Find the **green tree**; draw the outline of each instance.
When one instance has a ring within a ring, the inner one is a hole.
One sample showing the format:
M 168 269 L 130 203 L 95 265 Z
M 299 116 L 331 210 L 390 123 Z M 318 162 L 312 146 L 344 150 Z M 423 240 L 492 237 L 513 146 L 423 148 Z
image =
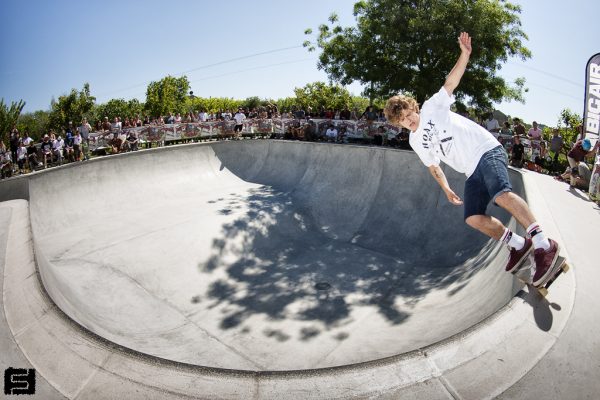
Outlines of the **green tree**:
M 306 85 L 302 88 L 294 88 L 297 104 L 306 110 L 309 107 L 314 110 L 318 110 L 322 108 L 329 109 L 342 109 L 347 107 L 351 107 L 352 102 L 352 98 L 348 90 L 338 85 L 329 85 L 323 82 L 314 82 Z
M 3 97 L 0 101 L 0 140 L 5 141 L 9 136 L 10 132 L 17 121 L 21 112 L 25 105 L 25 103 L 23 100 L 19 100 L 19 102 L 11 102 L 10 107 L 4 103 Z
M 155 117 L 166 115 L 169 113 L 183 113 L 188 112 L 187 105 L 189 86 L 189 81 L 185 75 L 179 78 L 176 78 L 172 76 L 168 76 L 157 82 L 153 81 L 148 85 L 146 93 L 146 100 L 144 108 L 151 115 Z
M 329 78 L 344 85 L 357 81 L 366 86 L 364 94 L 372 99 L 402 92 L 413 94 L 420 103 L 439 90 L 459 55 L 457 39 L 461 31 L 469 32 L 473 39 L 473 51 L 468 69 L 455 93 L 459 101 L 467 98 L 474 107 L 481 109 L 489 109 L 492 103 L 504 100 L 523 100 L 524 80 L 520 79 L 512 86 L 496 74 L 508 57 L 519 57 L 524 60 L 532 56 L 521 40 L 528 38 L 521 28 L 520 7 L 507 1 L 493 0 L 363 0 L 354 4 L 354 13 L 357 23 L 355 27 L 343 27 L 339 25 L 337 16 L 332 13 L 327 24 L 320 25 L 315 42 L 308 40 L 303 44 L 311 51 L 318 47 L 322 50 L 317 67 L 326 71 Z M 305 34 L 312 35 L 312 29 L 306 29 Z
M 577 136 L 579 133 L 578 128 L 582 123 L 582 117 L 578 114 L 574 112 L 567 108 L 562 110 L 559 116 L 557 126 L 563 138 L 565 144 L 565 148 L 564 150 L 568 151 L 576 140 Z
M 18 119 L 17 126 L 20 132 L 28 131 L 35 140 L 37 140 L 43 136 L 49 129 L 49 118 L 50 112 L 48 111 L 39 110 L 34 112 L 21 114 Z
M 90 91 L 89 84 L 85 83 L 82 90 L 78 92 L 76 89 L 72 89 L 70 93 L 66 95 L 59 96 L 58 101 L 51 101 L 51 109 L 49 117 L 49 127 L 59 131 L 67 126 L 69 122 L 73 122 L 75 126 L 80 123 L 84 117 L 91 118 L 95 102 L 95 97 L 91 96 Z

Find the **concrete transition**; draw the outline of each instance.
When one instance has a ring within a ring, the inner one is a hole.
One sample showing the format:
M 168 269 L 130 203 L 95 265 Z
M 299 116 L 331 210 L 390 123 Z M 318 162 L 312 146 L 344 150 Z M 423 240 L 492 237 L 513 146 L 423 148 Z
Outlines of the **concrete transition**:
M 222 382 L 251 378 L 246 390 L 185 392 L 159 383 L 145 384 L 175 396 L 196 396 L 199 392 L 209 398 L 278 398 L 278 393 L 296 397 L 283 376 L 313 376 L 343 374 L 430 357 L 425 349 L 448 348 L 449 343 L 481 342 L 475 334 L 496 323 L 509 330 L 519 329 L 508 314 L 518 312 L 514 299 L 528 296 L 512 275 L 502 272 L 508 251 L 462 223 L 462 207 L 452 206 L 413 152 L 375 148 L 259 140 L 178 146 L 111 157 L 59 168 L 2 183 L 2 200 L 21 198 L 29 202 L 7 201 L 1 211 L 11 209 L 13 217 L 28 205 L 31 237 L 29 244 L 43 287 L 35 304 L 48 300 L 55 313 L 65 321 L 72 335 L 84 337 L 112 355 L 99 362 L 102 372 L 116 355 L 131 363 L 148 362 L 174 373 L 221 375 Z M 445 367 L 427 360 L 427 371 L 414 375 L 393 386 L 394 390 L 416 387 L 423 393 L 435 393 L 440 386 L 445 396 L 469 397 L 440 377 L 465 362 Z M 39 368 L 19 335 L 26 329 L 8 311 L 10 289 L 4 281 L 4 301 L 9 327 L 28 359 Z M 82 398 L 90 380 L 71 390 L 52 377 L 47 380 L 67 398 Z M 533 364 L 546 353 L 564 325 L 563 321 L 548 329 L 552 334 L 531 360 Z M 490 391 L 486 395 L 499 394 L 525 374 L 532 364 Z M 452 187 L 461 194 L 465 177 L 446 169 Z M 516 223 L 501 209 L 490 205 L 491 213 L 514 229 Z M 335 396 L 345 398 L 387 391 L 379 387 Z M 516 191 L 527 197 L 521 175 L 511 171 Z M 505 338 L 497 326 L 489 329 L 498 336 L 485 342 L 496 347 Z M 262 387 L 257 377 L 286 381 Z M 333 398 L 322 389 L 315 389 L 309 397 Z M 18 225 L 7 211 L 0 215 L 11 226 Z M 563 302 L 565 322 L 572 306 Z M 474 359 L 488 350 L 472 352 Z

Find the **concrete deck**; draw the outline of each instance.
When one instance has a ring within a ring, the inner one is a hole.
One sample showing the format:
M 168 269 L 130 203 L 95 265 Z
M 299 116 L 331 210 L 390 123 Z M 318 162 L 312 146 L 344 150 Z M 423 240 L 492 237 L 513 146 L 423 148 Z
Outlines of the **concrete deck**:
M 588 320 L 597 301 L 591 297 L 591 286 L 599 273 L 591 269 L 591 257 L 580 256 L 582 238 L 570 239 L 572 226 L 590 230 L 583 243 L 599 233 L 598 209 L 550 178 L 536 174 L 511 172 L 514 188 L 528 199 L 546 232 L 560 241 L 575 270 L 557 280 L 546 301 L 502 271 L 507 251 L 462 224 L 462 208 L 450 206 L 413 153 L 387 149 L 271 141 L 243 141 L 180 146 L 116 156 L 0 182 L 0 221 L 6 229 L 0 236 L 0 264 L 3 269 L 3 313 L 0 322 L 0 353 L 10 355 L 3 366 L 37 368 L 40 398 L 293 398 L 526 398 L 538 393 L 549 372 L 555 385 L 543 387 L 548 398 L 565 398 L 557 393 L 578 393 L 580 399 L 598 392 L 598 344 Z M 556 215 L 570 201 L 577 210 L 577 223 L 564 221 Z M 589 293 L 580 309 L 580 272 L 588 275 Z M 565 373 L 555 371 L 558 358 L 577 377 L 561 380 Z M 456 191 L 461 192 L 464 178 L 446 170 Z M 573 347 L 583 339 L 593 347 L 582 346 L 579 360 L 572 360 Z M 512 227 L 516 224 L 497 208 L 493 213 Z

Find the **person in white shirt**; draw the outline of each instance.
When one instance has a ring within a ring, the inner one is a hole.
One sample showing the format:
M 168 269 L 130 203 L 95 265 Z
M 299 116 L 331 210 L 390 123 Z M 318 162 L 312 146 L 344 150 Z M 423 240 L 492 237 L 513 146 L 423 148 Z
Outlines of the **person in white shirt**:
M 333 142 L 337 141 L 338 134 L 338 130 L 336 129 L 334 125 L 330 125 L 328 129 L 326 131 L 326 137 L 328 141 L 333 141 Z
M 448 75 L 442 88 L 424 103 L 420 109 L 415 99 L 408 96 L 394 96 L 387 101 L 385 112 L 388 122 L 410 130 L 410 144 L 444 192 L 451 204 L 462 205 L 463 201 L 450 187 L 443 171 L 439 165 L 441 161 L 467 176 L 464 192 L 464 219 L 467 224 L 485 234 L 508 245 L 510 249 L 510 256 L 505 270 L 512 272 L 527 259 L 529 253 L 534 247 L 535 272 L 532 285 L 538 286 L 543 285 L 559 266 L 557 262 L 560 247 L 554 240 L 546 238 L 526 202 L 513 192 L 508 176 L 506 156 L 502 147 L 489 132 L 477 124 L 451 111 L 450 107 L 454 100 L 453 94 L 465 71 L 472 51 L 470 35 L 463 31 L 458 40 L 461 53 L 454 67 Z M 508 211 L 524 227 L 531 238 L 524 238 L 507 229 L 498 219 L 486 214 L 486 209 L 490 201 Z
M 199 112 L 198 117 L 199 122 L 206 122 L 208 119 L 208 115 L 206 111 L 204 110 L 203 110 Z
M 28 132 L 25 132 L 25 139 L 24 137 L 23 142 L 25 146 L 29 146 L 30 143 L 34 141 L 33 140 L 30 136 Z
M 241 132 L 243 128 L 243 122 L 246 118 L 245 114 L 244 114 L 242 109 L 238 109 L 238 111 L 233 117 L 235 121 L 234 132 L 235 137 L 239 139 Z
M 23 142 L 20 142 L 17 151 L 17 162 L 19 170 L 19 173 L 23 174 L 26 160 L 27 160 L 27 150 Z
M 493 113 L 489 113 L 488 118 L 485 122 L 486 129 L 491 133 L 497 138 L 500 131 L 500 126 L 497 120 L 493 117 Z
M 60 166 L 61 163 L 62 165 L 63 153 L 64 141 L 61 136 L 58 136 L 56 140 L 53 143 L 53 147 L 52 149 L 53 155 L 57 160 Z
M 80 161 L 81 159 L 81 150 L 82 138 L 79 132 L 80 131 L 77 131 L 73 139 L 73 149 L 75 157 L 75 161 Z

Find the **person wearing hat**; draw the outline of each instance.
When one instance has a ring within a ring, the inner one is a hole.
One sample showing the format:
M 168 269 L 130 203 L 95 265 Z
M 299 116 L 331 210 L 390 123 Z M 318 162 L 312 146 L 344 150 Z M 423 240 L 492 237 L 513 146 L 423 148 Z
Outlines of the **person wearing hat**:
M 587 157 L 592 155 L 598 147 L 599 141 L 597 141 L 596 145 L 593 150 L 592 148 L 590 140 L 586 138 L 586 139 L 579 140 L 574 144 L 572 149 L 569 152 L 567 156 L 568 161 L 571 168 L 576 168 L 582 160 L 583 161 Z

